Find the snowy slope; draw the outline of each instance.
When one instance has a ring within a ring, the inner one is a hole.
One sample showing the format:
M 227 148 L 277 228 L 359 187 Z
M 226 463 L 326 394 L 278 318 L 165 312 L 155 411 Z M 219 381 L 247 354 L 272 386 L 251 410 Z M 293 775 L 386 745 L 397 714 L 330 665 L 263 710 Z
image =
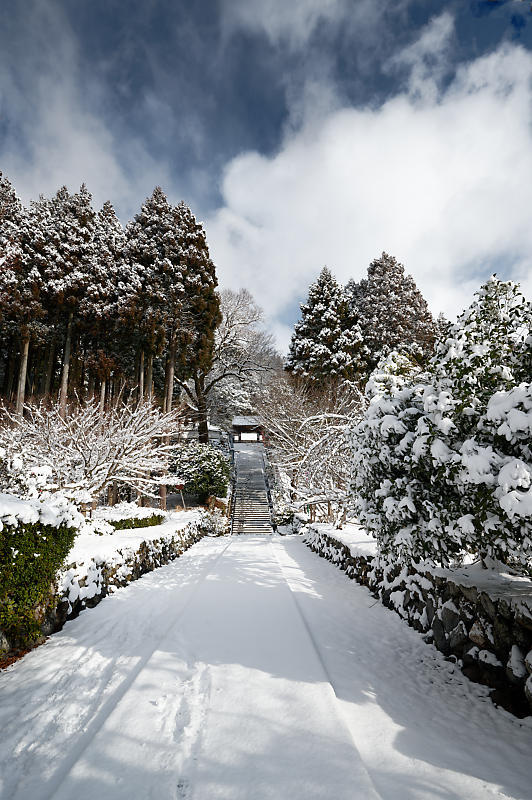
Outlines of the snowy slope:
M 0 675 L 0 797 L 29 799 L 142 798 L 318 800 L 370 799 L 530 797 L 532 729 L 492 706 L 483 688 L 470 684 L 414 632 L 335 568 L 310 552 L 298 537 L 245 537 L 205 538 L 176 561 L 148 575 L 66 625 L 63 631 Z

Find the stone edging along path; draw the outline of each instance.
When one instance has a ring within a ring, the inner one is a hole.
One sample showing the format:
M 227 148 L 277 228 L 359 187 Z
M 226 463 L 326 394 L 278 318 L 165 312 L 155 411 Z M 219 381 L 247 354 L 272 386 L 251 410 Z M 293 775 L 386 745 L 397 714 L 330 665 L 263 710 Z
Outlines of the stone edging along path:
M 457 663 L 468 678 L 491 687 L 491 700 L 521 718 L 532 715 L 532 593 L 514 595 L 509 591 L 487 591 L 457 577 L 428 571 L 417 572 L 413 569 L 392 568 L 385 573 L 376 568 L 375 558 L 367 554 L 356 554 L 345 544 L 334 538 L 330 531 L 320 530 L 323 526 L 309 524 L 300 530 L 304 541 L 314 552 L 338 566 L 350 578 L 365 586 L 389 608 L 395 611 L 412 627 L 424 634 L 424 639 Z

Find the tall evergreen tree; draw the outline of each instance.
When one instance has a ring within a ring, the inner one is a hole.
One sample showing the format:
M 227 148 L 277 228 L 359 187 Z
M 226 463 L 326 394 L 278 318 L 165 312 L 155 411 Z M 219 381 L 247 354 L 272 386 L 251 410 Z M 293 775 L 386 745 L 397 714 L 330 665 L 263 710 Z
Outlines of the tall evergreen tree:
M 96 254 L 94 246 L 94 236 L 96 221 L 96 215 L 92 207 L 92 198 L 84 183 L 76 194 L 70 195 L 66 187 L 61 188 L 48 205 L 51 215 L 47 249 L 42 259 L 43 292 L 52 315 L 58 314 L 64 330 L 63 359 L 60 384 L 60 404 L 62 416 L 66 414 L 67 395 L 73 343 L 81 317 L 80 307 L 89 286 L 96 271 Z
M 105 400 L 106 389 L 112 372 L 123 374 L 131 371 L 130 356 L 130 338 L 127 334 L 127 327 L 120 324 L 120 306 L 134 290 L 124 252 L 126 240 L 124 231 L 111 203 L 107 201 L 96 215 L 94 234 L 94 246 L 96 257 L 93 263 L 94 270 L 80 307 L 84 344 L 84 359 L 87 375 L 87 391 L 90 397 L 94 392 L 95 384 L 99 380 L 102 404 Z M 136 376 L 131 375 L 134 382 Z
M 0 189 L 0 214 L 1 218 L 0 231 L 0 306 L 4 331 L 12 345 L 18 344 L 19 355 L 16 406 L 17 413 L 21 413 L 25 401 L 27 374 L 31 340 L 42 336 L 42 325 L 41 321 L 44 316 L 44 309 L 41 301 L 42 277 L 34 257 L 35 248 L 43 239 L 43 231 L 40 225 L 41 219 L 35 209 L 25 210 L 20 203 L 7 179 L 2 179 Z M 11 374 L 13 378 L 15 371 L 12 366 Z
M 359 369 L 358 351 L 362 337 L 357 323 L 350 324 L 352 318 L 346 293 L 336 280 L 329 269 L 324 267 L 316 282 L 310 286 L 307 303 L 301 305 L 302 319 L 296 324 L 290 345 L 286 366 L 287 370 L 295 375 L 305 378 L 317 386 L 335 380 L 354 377 Z
M 359 284 L 353 297 L 353 304 L 358 307 L 360 323 L 368 356 L 369 368 L 373 370 L 383 355 L 394 349 L 403 349 L 412 355 L 426 359 L 431 355 L 435 337 L 435 324 L 426 302 L 410 275 L 405 275 L 404 266 L 393 257 L 383 252 L 381 257 L 372 261 L 368 268 L 368 277 Z
M 212 365 L 216 329 L 221 320 L 219 296 L 216 291 L 217 283 L 215 266 L 210 257 L 205 232 L 202 225 L 198 222 L 186 204 L 180 203 L 175 210 L 181 250 L 181 262 L 185 295 L 184 324 L 176 333 L 175 346 L 179 348 L 178 376 L 182 382 L 189 377 L 193 380 L 196 399 L 200 442 L 208 442 L 208 413 L 205 386 L 205 379 Z M 167 382 L 167 409 L 171 408 L 175 355 L 170 349 L 171 372 Z
M 182 250 L 179 227 L 175 209 L 169 203 L 161 187 L 156 187 L 135 218 L 126 228 L 127 252 L 135 290 L 125 307 L 126 314 L 139 331 L 139 385 L 146 386 L 146 392 L 149 398 L 152 392 L 154 358 L 168 344 L 173 352 L 175 345 L 175 332 L 182 322 L 182 315 L 185 291 L 182 267 Z M 146 359 L 147 373 L 144 381 L 144 363 Z

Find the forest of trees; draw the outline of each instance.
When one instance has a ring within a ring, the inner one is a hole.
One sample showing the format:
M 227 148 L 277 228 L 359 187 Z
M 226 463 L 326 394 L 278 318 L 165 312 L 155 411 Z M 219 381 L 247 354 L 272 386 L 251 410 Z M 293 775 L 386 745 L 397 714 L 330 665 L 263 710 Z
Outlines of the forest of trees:
M 134 399 L 159 397 L 163 411 L 170 411 L 178 384 L 207 371 L 212 367 L 216 329 L 222 319 L 214 264 L 210 258 L 204 230 L 184 202 L 173 207 L 158 186 L 124 230 L 109 202 L 96 212 L 85 184 L 73 195 L 64 186 L 51 199 L 41 196 L 24 208 L 9 180 L 0 174 L 0 393 L 19 413 L 28 399 L 58 398 L 63 417 L 70 399 L 100 398 L 102 406 L 116 398 Z M 199 423 L 205 437 L 207 421 L 205 408 Z

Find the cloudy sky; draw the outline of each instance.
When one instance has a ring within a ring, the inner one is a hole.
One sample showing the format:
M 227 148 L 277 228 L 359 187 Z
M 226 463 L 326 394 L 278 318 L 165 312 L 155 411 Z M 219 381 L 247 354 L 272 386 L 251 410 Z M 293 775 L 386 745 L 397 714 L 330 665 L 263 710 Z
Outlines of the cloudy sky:
M 471 301 L 473 292 L 492 272 L 520 281 L 529 297 L 532 293 L 532 16 L 529 1 L 510 0 L 162 0 L 3 0 L 0 21 L 0 170 L 9 176 L 24 201 L 65 184 L 74 189 L 85 180 L 99 205 L 110 198 L 125 223 L 158 183 L 174 202 L 184 199 L 206 226 L 208 240 L 222 286 L 249 288 L 264 308 L 281 346 L 285 347 L 301 301 L 323 265 L 328 265 L 342 282 L 363 276 L 370 261 L 385 249 L 404 263 L 434 310 L 453 316 Z

